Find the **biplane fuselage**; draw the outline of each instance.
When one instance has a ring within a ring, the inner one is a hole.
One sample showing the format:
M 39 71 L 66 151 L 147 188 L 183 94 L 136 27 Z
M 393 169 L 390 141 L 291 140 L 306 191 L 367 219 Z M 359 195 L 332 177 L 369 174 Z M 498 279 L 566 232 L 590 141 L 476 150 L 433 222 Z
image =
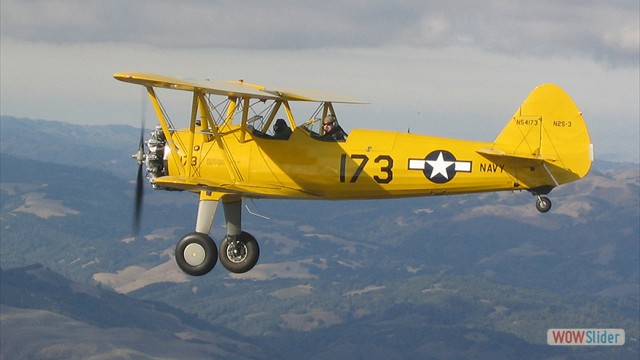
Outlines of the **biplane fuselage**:
M 241 204 L 243 198 L 342 199 L 375 199 L 512 190 L 527 190 L 537 196 L 536 206 L 540 212 L 549 211 L 552 202 L 545 195 L 555 187 L 584 177 L 590 169 L 593 154 L 587 127 L 573 100 L 558 86 L 545 84 L 535 88 L 493 142 L 477 142 L 398 132 L 357 129 L 350 131 L 346 139 L 339 141 L 326 141 L 318 121 L 325 118 L 336 119 L 334 104 L 362 102 L 344 96 L 312 90 L 272 89 L 242 82 L 193 81 L 144 73 L 114 74 L 118 80 L 142 85 L 147 89 L 159 123 L 146 145 L 149 151 L 145 152 L 142 139 L 136 158 L 139 164 L 138 181 L 141 190 L 141 167 L 147 164 L 148 178 L 156 189 L 187 190 L 200 195 L 195 231 L 182 238 L 176 248 L 176 259 L 181 269 L 192 275 L 203 275 L 212 269 L 217 259 L 217 248 L 208 234 L 219 202 L 224 206 L 227 234 L 220 247 L 220 260 L 228 270 L 238 273 L 249 271 L 258 261 L 259 248 L 255 238 L 241 230 Z M 182 119 L 188 126 L 177 127 L 171 121 L 156 92 L 160 88 L 192 93 L 191 112 Z M 278 139 L 270 135 L 275 119 L 283 119 L 292 131 L 287 139 Z M 291 105 L 295 102 L 318 103 L 312 116 L 295 115 Z M 299 123 L 297 116 L 310 120 Z
M 507 159 L 495 162 L 475 150 L 492 147 L 492 143 L 475 142 L 394 132 L 370 130 L 352 130 L 345 142 L 332 142 L 315 139 L 304 129 L 295 129 L 288 140 L 277 140 L 246 136 L 242 143 L 240 127 L 221 135 L 226 143 L 224 149 L 216 145 L 214 136 L 198 134 L 194 136 L 193 151 L 190 157 L 183 151 L 169 162 L 169 177 L 157 181 L 163 184 L 179 188 L 183 182 L 185 189 L 207 191 L 212 189 L 227 190 L 243 197 L 274 198 L 368 199 L 467 193 L 473 192 L 528 189 L 552 184 L 552 180 L 542 167 L 515 164 Z M 178 132 L 176 142 L 188 144 L 189 132 Z M 172 175 L 186 172 L 185 167 L 190 167 L 192 181 L 180 176 L 173 179 Z M 448 152 L 454 159 L 447 157 Z

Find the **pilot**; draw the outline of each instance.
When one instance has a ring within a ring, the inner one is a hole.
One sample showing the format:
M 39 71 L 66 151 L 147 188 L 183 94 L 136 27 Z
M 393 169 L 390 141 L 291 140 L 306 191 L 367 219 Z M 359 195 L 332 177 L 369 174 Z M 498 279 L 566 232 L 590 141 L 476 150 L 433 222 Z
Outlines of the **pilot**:
M 274 133 L 272 137 L 274 139 L 279 139 L 288 140 L 292 133 L 292 131 L 287 125 L 285 121 L 286 120 L 279 118 L 281 119 L 277 119 L 273 127 Z
M 317 137 L 321 140 L 330 141 L 345 141 L 347 136 L 345 132 L 337 123 L 335 115 L 330 114 L 326 116 L 323 120 L 322 124 L 324 131 L 323 135 Z

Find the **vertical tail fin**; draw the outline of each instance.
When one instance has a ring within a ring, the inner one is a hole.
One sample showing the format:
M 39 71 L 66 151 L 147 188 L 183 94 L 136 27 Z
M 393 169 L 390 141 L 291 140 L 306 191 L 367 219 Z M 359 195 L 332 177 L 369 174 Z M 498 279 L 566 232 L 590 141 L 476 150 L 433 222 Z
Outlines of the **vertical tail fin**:
M 534 161 L 543 167 L 552 181 L 549 185 L 554 186 L 584 177 L 589 171 L 593 157 L 593 151 L 587 128 L 581 112 L 566 92 L 556 85 L 550 84 L 543 84 L 534 89 L 496 139 L 491 149 L 485 149 L 485 154 L 491 154 L 523 159 L 530 163 Z

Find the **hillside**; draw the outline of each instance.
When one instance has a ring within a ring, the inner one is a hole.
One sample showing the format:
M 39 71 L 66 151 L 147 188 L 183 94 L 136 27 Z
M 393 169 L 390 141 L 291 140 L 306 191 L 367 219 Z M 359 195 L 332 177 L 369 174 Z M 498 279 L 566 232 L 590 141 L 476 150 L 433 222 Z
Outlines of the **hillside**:
M 130 155 L 136 151 L 140 130 L 130 126 L 120 125 L 90 126 L 74 125 L 58 121 L 35 120 L 19 118 L 4 115 L 0 117 L 0 152 L 18 157 L 56 164 L 75 165 L 97 170 L 104 170 L 123 178 L 133 178 L 135 174 L 135 163 L 131 161 Z
M 37 142 L 31 152 L 6 154 L 5 120 L 3 116 L 0 167 L 0 259 L 3 287 L 7 273 L 37 263 L 84 286 L 112 289 L 128 299 L 161 302 L 198 316 L 216 331 L 237 332 L 269 357 L 299 358 L 299 350 L 288 347 L 288 343 L 303 344 L 318 358 L 353 357 L 357 352 L 367 358 L 422 358 L 427 354 L 437 358 L 500 357 L 527 354 L 532 358 L 583 356 L 625 358 L 638 355 L 640 178 L 637 164 L 597 163 L 587 178 L 552 191 L 553 210 L 546 214 L 538 214 L 528 193 L 506 193 L 380 201 L 340 202 L 312 201 L 258 201 L 245 203 L 252 210 L 271 219 L 244 214 L 243 225 L 261 241 L 261 261 L 255 269 L 245 275 L 231 275 L 219 266 L 203 278 L 189 278 L 178 271 L 171 254 L 178 238 L 193 228 L 197 197 L 190 194 L 147 190 L 141 236 L 130 236 L 134 185 L 92 160 L 93 148 L 75 135 L 96 129 L 70 131 L 65 123 L 54 123 L 62 136 L 52 135 L 49 123 L 41 126 L 48 133 L 47 147 L 71 147 L 73 154 L 85 154 L 85 163 L 54 156 L 44 161 Z M 602 327 L 625 328 L 628 340 L 622 349 L 562 349 L 545 345 L 547 328 Z M 151 331 L 132 322 L 118 325 L 91 321 L 79 313 L 55 307 L 39 307 L 30 303 L 21 310 L 34 309 L 100 329 L 115 326 Z M 22 307 L 15 304 L 29 294 L 17 291 L 11 303 L 3 297 L 3 324 L 27 317 L 4 317 Z M 220 215 L 212 233 L 219 240 L 223 231 Z M 106 309 L 94 306 L 98 319 L 109 320 Z M 122 145 L 103 143 L 109 153 Z M 33 124 L 16 119 L 19 128 Z M 13 143 L 27 142 L 16 133 Z M 37 331 L 24 321 L 26 331 Z
M 634 357 L 633 348 L 575 350 L 567 348 L 553 349 L 544 345 L 531 344 L 510 334 L 485 328 L 459 324 L 470 312 L 466 305 L 450 300 L 424 305 L 399 306 L 316 331 L 287 331 L 277 337 L 273 335 L 246 337 L 224 328 L 218 328 L 185 313 L 157 302 L 135 300 L 97 287 L 71 282 L 39 265 L 27 266 L 1 272 L 0 322 L 1 332 L 0 354 L 1 358 L 81 359 L 91 355 L 106 359 L 134 358 L 139 359 L 221 359 L 232 358 L 255 359 L 270 358 L 293 359 L 300 358 L 302 350 L 310 359 L 351 358 L 386 359 L 426 358 L 462 359 L 467 358 L 487 359 L 500 358 L 538 359 L 553 356 L 577 356 L 595 359 L 605 355 L 611 358 Z M 447 292 L 441 284 L 431 290 Z M 347 296 L 361 296 L 367 290 Z M 466 314 L 455 314 L 460 309 Z
M 169 358 L 180 359 L 187 355 L 189 359 L 234 358 L 259 359 L 267 357 L 247 339 L 226 329 L 216 331 L 212 325 L 193 316 L 157 302 L 135 300 L 128 297 L 92 286 L 74 283 L 39 265 L 2 271 L 0 293 L 2 337 L 1 358 L 81 359 L 92 353 L 103 354 L 101 358 L 118 359 L 129 357 L 144 359 Z

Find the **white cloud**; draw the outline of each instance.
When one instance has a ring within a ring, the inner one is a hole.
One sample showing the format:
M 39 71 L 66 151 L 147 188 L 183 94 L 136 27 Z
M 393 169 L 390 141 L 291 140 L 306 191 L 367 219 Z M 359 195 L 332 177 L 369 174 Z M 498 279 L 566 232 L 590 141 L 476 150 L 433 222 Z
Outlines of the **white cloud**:
M 187 1 L 169 0 L 161 1 L 37 0 L 29 1 L 7 0 L 2 3 L 2 37 L 25 41 L 63 43 L 92 42 L 112 42 L 142 44 L 166 48 L 214 48 L 219 47 L 259 49 L 361 48 L 397 46 L 431 47 L 450 46 L 467 46 L 489 51 L 530 56 L 588 56 L 615 66 L 639 66 L 639 10 L 637 0 L 623 1 L 498 1 L 473 2 L 458 0 L 445 2 L 435 1 L 312 1 L 287 0 L 277 1 L 252 0 L 242 1 Z

